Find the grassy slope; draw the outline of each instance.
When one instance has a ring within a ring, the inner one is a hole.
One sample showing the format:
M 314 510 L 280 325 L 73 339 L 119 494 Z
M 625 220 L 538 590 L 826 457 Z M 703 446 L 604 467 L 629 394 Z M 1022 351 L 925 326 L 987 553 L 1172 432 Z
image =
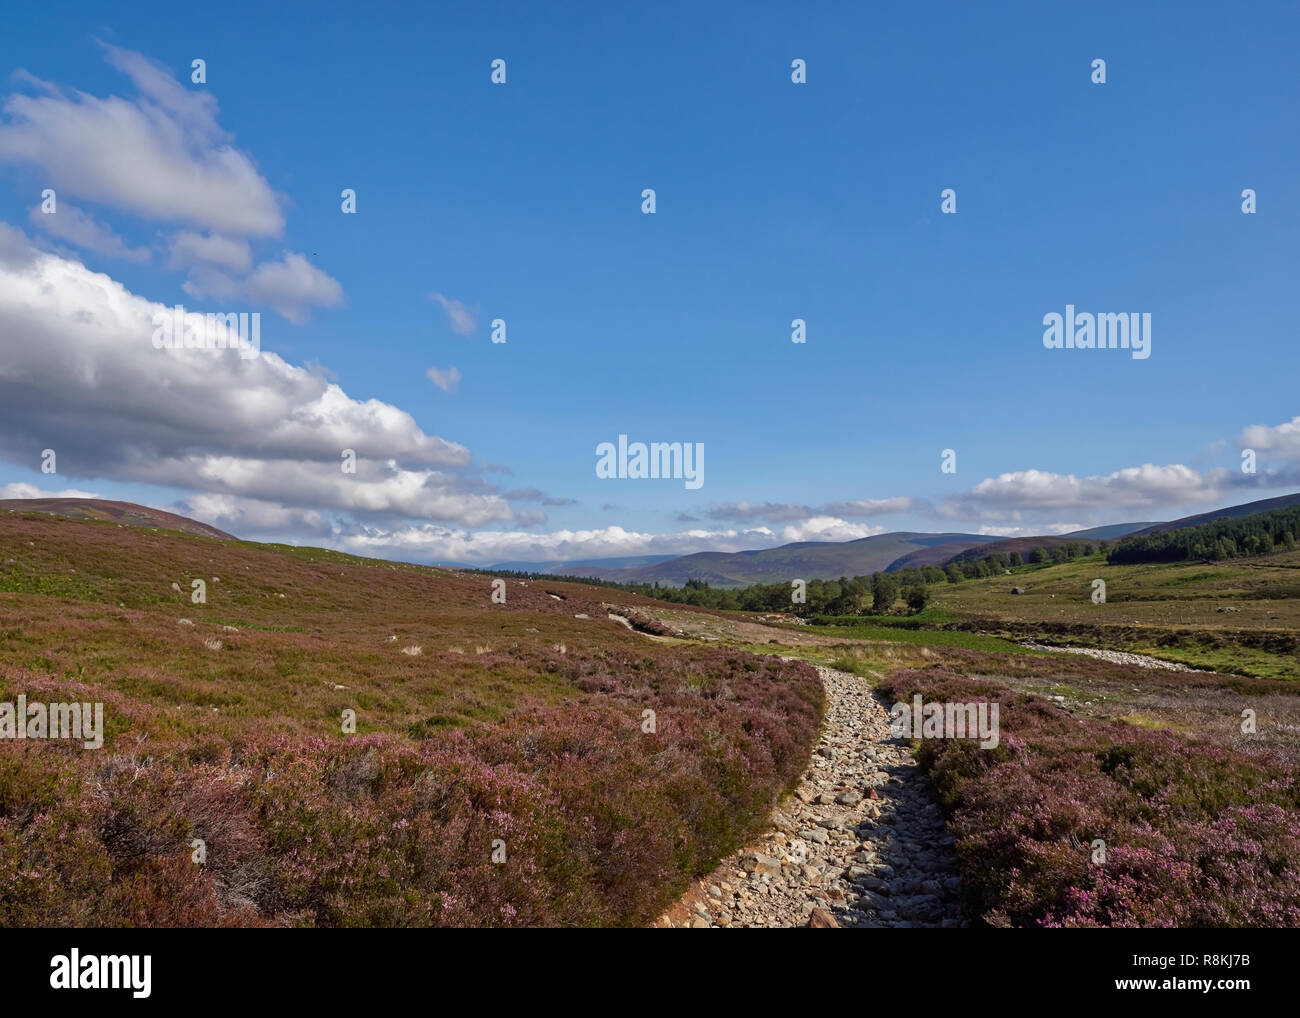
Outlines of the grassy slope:
M 1187 563 L 1110 566 L 1101 555 L 1053 566 L 1025 567 L 1007 575 L 933 587 L 935 606 L 969 627 L 996 634 L 1146 653 L 1202 668 L 1265 677 L 1300 679 L 1300 553 L 1286 553 L 1214 564 Z M 1092 581 L 1098 578 L 1106 581 L 1106 604 L 1092 603 Z M 1012 595 L 1013 585 L 1026 590 L 1023 595 Z
M 506 605 L 491 604 L 489 578 L 368 560 L 321 550 L 264 546 L 17 513 L 0 517 L 0 700 L 104 701 L 106 746 L 96 753 L 58 742 L 0 741 L 0 927 L 31 924 L 614 925 L 645 922 L 695 876 L 754 832 L 769 804 L 805 763 L 821 707 L 821 687 L 808 667 L 729 651 L 656 644 L 607 619 L 598 588 L 508 581 Z M 207 866 L 190 863 L 193 837 L 207 842 Z M 506 843 L 507 863 L 492 865 L 489 846 L 498 836 Z M 207 604 L 191 602 L 191 579 L 207 582 Z M 356 711 L 356 735 L 341 732 L 343 711 Z M 657 733 L 642 732 L 645 709 L 657 711 Z

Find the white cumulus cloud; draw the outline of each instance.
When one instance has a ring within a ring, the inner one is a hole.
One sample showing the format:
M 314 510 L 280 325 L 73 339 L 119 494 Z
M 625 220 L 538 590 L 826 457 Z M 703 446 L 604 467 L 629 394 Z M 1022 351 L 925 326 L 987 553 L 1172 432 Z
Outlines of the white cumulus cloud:
M 78 91 L 69 94 L 40 82 L 41 95 L 10 94 L 0 107 L 6 118 L 0 122 L 0 162 L 34 167 L 60 196 L 67 194 L 155 221 L 186 223 L 227 234 L 276 237 L 285 225 L 278 199 L 249 156 L 234 147 L 231 137 L 217 122 L 217 104 L 210 91 L 185 89 L 168 70 L 139 53 L 105 45 L 107 61 L 130 78 L 137 94 L 131 98 L 112 96 L 101 98 Z
M 132 481 L 309 507 L 451 522 L 467 526 L 516 519 L 507 500 L 451 471 L 469 467 L 473 459 L 465 446 L 424 432 L 407 412 L 376 399 L 357 400 L 315 372 L 291 365 L 266 349 L 255 359 L 242 359 L 236 350 L 157 350 L 152 344 L 155 316 L 170 310 L 134 294 L 109 277 L 59 255 L 21 249 L 20 231 L 0 230 L 0 456 L 21 463 L 34 449 L 53 448 L 64 476 Z M 357 472 L 343 473 L 342 452 L 355 450 Z
M 55 491 L 42 490 L 36 485 L 25 482 L 15 482 L 0 486 L 0 499 L 72 498 L 101 498 L 100 494 L 76 489 L 66 489 Z

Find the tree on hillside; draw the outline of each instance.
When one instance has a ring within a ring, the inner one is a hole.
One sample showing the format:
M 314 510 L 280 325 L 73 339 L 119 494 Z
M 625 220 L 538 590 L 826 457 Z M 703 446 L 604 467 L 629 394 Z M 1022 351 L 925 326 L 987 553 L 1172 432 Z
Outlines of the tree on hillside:
M 877 614 L 885 614 L 891 611 L 898 592 L 897 582 L 893 576 L 885 573 L 875 573 L 872 578 L 872 610 Z
M 853 615 L 860 614 L 865 594 L 865 588 L 856 580 L 850 580 L 842 576 L 838 584 L 839 594 L 828 604 L 828 612 L 833 615 Z
M 928 588 L 921 585 L 916 585 L 906 588 L 903 592 L 903 596 L 911 613 L 915 614 L 923 611 L 929 602 L 931 594 Z

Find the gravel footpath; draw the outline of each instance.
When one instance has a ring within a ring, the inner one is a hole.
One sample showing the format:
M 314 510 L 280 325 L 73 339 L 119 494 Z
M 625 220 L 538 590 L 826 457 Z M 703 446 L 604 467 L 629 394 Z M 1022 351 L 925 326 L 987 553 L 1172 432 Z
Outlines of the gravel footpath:
M 1149 656 L 1126 652 L 1091 648 L 1060 647 L 1036 644 L 1024 644 L 1031 649 L 1060 653 L 1083 655 L 1119 664 L 1133 665 L 1145 668 L 1152 668 L 1176 671 L 1194 671 L 1195 669 L 1183 664 L 1163 660 Z
M 869 681 L 846 672 L 818 667 L 828 698 L 822 738 L 793 796 L 776 808 L 764 838 L 726 860 L 713 874 L 694 885 L 678 905 L 655 924 L 661 927 L 953 927 L 965 925 L 955 899 L 959 888 L 952 842 L 927 777 L 919 770 L 905 742 L 890 737 L 888 708 L 873 693 Z

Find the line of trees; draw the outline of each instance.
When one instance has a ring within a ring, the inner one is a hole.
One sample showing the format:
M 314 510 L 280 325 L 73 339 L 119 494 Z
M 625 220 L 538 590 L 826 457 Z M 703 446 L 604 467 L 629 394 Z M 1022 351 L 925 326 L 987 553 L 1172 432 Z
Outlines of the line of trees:
M 922 611 L 930 601 L 929 584 L 944 582 L 945 574 L 936 566 L 927 566 L 893 573 L 880 572 L 835 580 L 810 579 L 799 588 L 792 582 L 753 585 L 738 589 L 714 588 L 706 582 L 692 579 L 680 588 L 637 585 L 626 585 L 625 589 L 667 601 L 724 610 L 790 613 L 802 616 L 884 614 L 893 613 L 900 598 L 910 613 Z
M 1119 541 L 1107 558 L 1111 564 L 1123 564 L 1196 560 L 1221 560 L 1296 550 L 1300 545 L 1300 506 L 1269 511 L 1235 519 L 1221 519 L 1197 526 L 1161 532 L 1141 537 L 1126 537 Z
M 1023 554 L 1018 551 L 981 553 L 978 548 L 965 553 L 963 557 L 950 561 L 944 568 L 945 575 L 949 582 L 959 582 L 964 579 L 975 579 L 1001 574 L 1024 565 L 1047 565 L 1062 564 L 1077 558 L 1090 556 L 1098 552 L 1105 553 L 1108 547 L 1107 542 L 1101 542 L 1096 546 L 1089 542 L 1069 542 L 1050 546 L 1038 546 L 1031 548 Z

